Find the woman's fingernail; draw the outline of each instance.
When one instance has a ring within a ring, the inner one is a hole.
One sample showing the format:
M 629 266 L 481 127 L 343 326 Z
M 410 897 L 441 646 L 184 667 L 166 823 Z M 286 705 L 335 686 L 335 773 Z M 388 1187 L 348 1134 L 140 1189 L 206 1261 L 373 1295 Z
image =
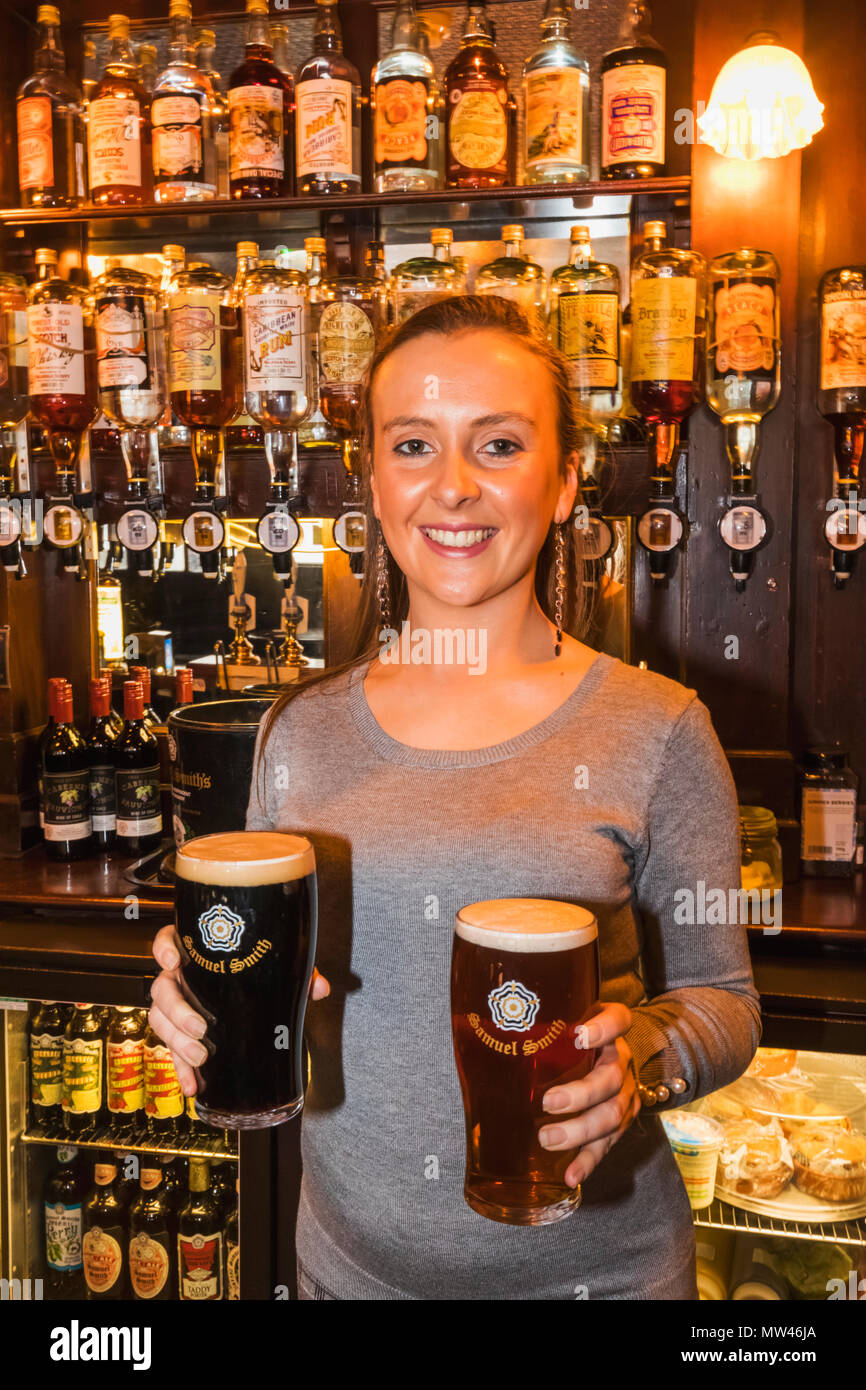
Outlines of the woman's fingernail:
M 568 1096 L 566 1092 L 562 1090 L 552 1090 L 545 1094 L 542 1101 L 543 1109 L 547 1111 L 554 1111 L 565 1109 L 568 1104 Z
M 186 1026 L 186 1031 L 193 1036 L 199 1039 L 203 1038 L 206 1032 L 207 1026 L 205 1020 L 197 1015 L 193 1015 L 189 1020 Z
M 566 1179 L 568 1185 L 575 1188 L 581 1184 L 584 1179 L 583 1169 L 578 1168 L 576 1174 L 570 1178 Z
M 207 1049 L 201 1046 L 193 1046 L 188 1049 L 186 1054 L 187 1058 L 191 1065 L 196 1066 L 201 1066 L 206 1060 L 208 1056 Z
M 565 1131 L 562 1127 L 556 1126 L 551 1126 L 543 1129 L 539 1132 L 539 1138 L 543 1147 L 547 1148 L 552 1147 L 564 1141 L 566 1137 Z

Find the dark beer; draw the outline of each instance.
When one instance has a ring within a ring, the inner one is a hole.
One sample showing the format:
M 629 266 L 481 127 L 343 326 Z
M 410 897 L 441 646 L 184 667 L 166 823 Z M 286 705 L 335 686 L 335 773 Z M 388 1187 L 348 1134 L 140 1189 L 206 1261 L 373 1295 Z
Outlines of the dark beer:
M 305 1007 L 315 951 L 317 902 L 314 851 L 303 837 L 267 832 L 227 832 L 190 840 L 177 850 L 176 915 L 182 953 L 182 978 L 189 1001 L 207 1019 L 206 1047 L 210 1055 L 197 1071 L 196 1111 L 200 1120 L 215 1126 L 245 1129 L 279 1124 L 298 1112 L 303 1104 L 302 1035 Z
M 598 997 L 597 923 L 592 913 L 573 904 L 537 899 L 503 899 L 473 904 L 459 910 L 456 922 L 451 971 L 452 1029 L 456 1062 L 464 1100 L 467 1147 L 464 1195 L 469 1205 L 484 1216 L 509 1224 L 532 1225 L 549 1223 L 570 1215 L 580 1203 L 580 1188 L 566 1186 L 564 1173 L 575 1157 L 574 1150 L 549 1152 L 539 1143 L 538 1131 L 557 1117 L 542 1110 L 543 1095 L 554 1085 L 583 1078 L 594 1065 L 597 1050 L 584 1047 L 581 1025 L 590 1017 Z

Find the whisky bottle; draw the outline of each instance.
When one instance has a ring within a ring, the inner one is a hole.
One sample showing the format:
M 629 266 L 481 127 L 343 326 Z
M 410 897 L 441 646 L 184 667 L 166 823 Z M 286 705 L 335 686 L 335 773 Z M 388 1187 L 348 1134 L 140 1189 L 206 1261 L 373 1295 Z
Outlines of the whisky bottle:
M 861 464 L 866 444 L 866 266 L 854 265 L 829 269 L 821 279 L 818 296 L 820 319 L 818 409 L 833 426 L 835 441 L 834 488 L 837 498 L 859 493 Z M 838 538 L 844 544 L 844 533 Z
M 297 435 L 300 447 L 316 447 L 338 443 L 340 438 L 338 433 L 322 414 L 319 392 L 318 342 L 315 332 L 310 331 L 311 380 L 310 384 L 311 404 L 310 412 L 299 425 Z M 326 240 L 317 236 L 305 238 L 304 245 L 306 260 L 306 275 L 309 292 L 312 322 L 320 284 L 326 277 Z
M 580 414 L 594 425 L 602 424 L 618 413 L 622 406 L 620 351 L 620 279 L 615 265 L 595 261 L 588 227 L 575 225 L 571 230 L 571 251 L 568 264 L 555 269 L 550 277 L 548 330 L 550 339 L 568 360 L 571 390 Z
M 459 51 L 445 72 L 445 92 L 447 115 L 446 146 L 446 180 L 449 187 L 479 188 L 504 186 L 515 181 L 515 151 L 516 105 L 508 90 L 508 73 L 496 52 L 484 4 L 470 4 Z
M 575 182 L 589 179 L 589 63 L 570 41 L 570 7 L 567 0 L 547 0 L 542 21 L 542 43 L 526 62 L 523 73 L 525 123 L 524 148 L 524 180 L 527 184 L 549 182 Z
M 431 232 L 432 256 L 417 256 L 397 265 L 392 272 L 391 279 L 394 324 L 399 324 L 425 305 L 440 299 L 463 293 L 465 289 L 465 277 L 450 254 L 454 235 L 450 228 L 434 228 Z
M 500 256 L 480 268 L 476 277 L 475 292 L 479 294 L 493 294 L 515 301 L 533 322 L 543 317 L 545 305 L 545 280 L 543 268 L 528 257 L 523 251 L 524 229 L 520 224 L 508 224 L 502 228 L 503 251 Z
M 29 391 L 31 417 L 46 430 L 57 469 L 59 489 L 65 495 L 75 491 L 75 466 L 83 434 L 98 414 L 97 398 L 93 301 L 87 290 L 61 279 L 56 273 L 57 254 L 49 250 L 37 250 L 36 255 L 39 277 L 29 290 L 27 314 Z
M 238 388 L 237 317 L 231 280 L 209 266 L 191 267 L 176 276 L 169 293 L 169 378 L 172 408 L 181 421 L 191 428 L 198 500 L 214 499 L 224 463 L 224 428 L 236 415 L 239 402 Z
M 156 80 L 152 102 L 152 145 L 154 196 L 157 203 L 208 200 L 216 196 L 216 151 L 213 136 L 209 85 L 195 65 L 190 31 L 191 7 L 189 0 L 170 0 L 169 13 L 170 21 L 169 64 Z
M 390 50 L 374 67 L 371 78 L 374 154 L 374 189 L 378 192 L 423 190 L 437 187 L 439 180 L 439 149 L 441 137 L 438 114 L 429 109 L 435 83 L 433 63 L 421 50 L 421 29 L 413 0 L 403 0 L 397 7 L 393 23 Z
M 297 191 L 299 196 L 345 194 L 361 190 L 361 90 L 359 72 L 343 53 L 341 29 L 335 0 L 317 0 L 312 54 L 302 65 L 297 74 L 296 97 Z
M 317 288 L 316 302 L 313 308 L 313 325 L 317 339 L 320 403 L 325 418 L 342 435 L 344 462 L 349 476 L 354 472 L 354 456 L 361 425 L 361 408 L 366 374 L 379 337 L 385 326 L 380 281 L 363 276 L 340 276 L 325 278 Z
M 217 198 L 229 198 L 229 111 L 228 102 L 224 93 L 221 75 L 213 68 L 213 54 L 215 47 L 215 32 L 210 29 L 201 29 L 198 34 L 195 45 L 195 62 L 207 85 L 211 128 L 216 155 Z
M 708 335 L 706 361 L 707 402 L 725 426 L 728 454 L 732 464 L 732 492 L 746 494 L 754 490 L 754 463 L 757 452 L 757 429 L 762 418 L 776 406 L 780 393 L 779 265 L 770 252 L 744 249 L 713 258 L 708 271 Z
M 268 0 L 246 0 L 247 26 L 244 60 L 230 78 L 228 96 L 230 119 L 229 146 L 229 182 L 231 198 L 268 198 L 288 196 L 292 190 L 291 156 L 292 148 L 291 118 L 293 99 L 293 83 L 291 77 L 277 68 L 273 60 L 268 22 Z
M 90 194 L 94 204 L 111 206 L 138 205 L 150 202 L 152 194 L 152 171 L 150 98 L 140 80 L 129 39 L 129 19 L 122 15 L 112 15 L 109 20 L 110 51 L 103 77 L 97 85 L 88 107 L 88 159 Z
M 167 359 L 168 347 L 168 306 L 171 288 L 178 274 L 186 268 L 186 255 L 184 247 L 178 244 L 167 244 L 162 247 L 163 272 L 160 280 L 159 295 L 164 332 L 163 338 Z M 174 413 L 169 399 L 159 420 L 158 435 L 158 445 L 160 449 L 167 447 L 178 447 L 189 444 L 190 438 L 189 430 Z
M 644 178 L 663 174 L 665 169 L 665 131 L 667 59 L 661 47 L 647 29 L 651 16 L 645 0 L 628 0 L 620 31 L 620 43 L 602 58 L 601 169 L 603 178 Z
M 18 168 L 22 207 L 76 207 L 85 197 L 84 151 L 85 133 L 81 93 L 66 73 L 61 37 L 59 9 L 54 6 L 41 5 L 37 12 L 39 39 L 34 61 L 34 72 L 19 88 L 17 96 Z

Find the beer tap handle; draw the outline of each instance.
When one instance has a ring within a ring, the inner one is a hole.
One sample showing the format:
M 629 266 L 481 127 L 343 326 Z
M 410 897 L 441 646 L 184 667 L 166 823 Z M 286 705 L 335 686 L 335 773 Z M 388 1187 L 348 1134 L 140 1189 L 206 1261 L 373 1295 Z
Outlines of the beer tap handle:
M 221 663 L 224 688 L 228 694 L 230 687 L 226 663 L 225 648 L 224 642 L 220 639 L 215 644 L 214 650 L 217 658 L 217 672 L 218 676 Z

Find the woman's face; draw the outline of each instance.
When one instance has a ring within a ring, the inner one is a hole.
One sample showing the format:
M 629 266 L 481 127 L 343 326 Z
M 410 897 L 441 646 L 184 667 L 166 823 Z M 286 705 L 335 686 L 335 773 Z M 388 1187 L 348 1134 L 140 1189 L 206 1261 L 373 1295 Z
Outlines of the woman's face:
M 409 582 L 444 603 L 468 607 L 497 596 L 531 574 L 552 520 L 563 521 L 571 514 L 577 487 L 576 463 L 570 458 L 565 478 L 560 470 L 555 387 L 548 367 L 516 338 L 498 330 L 482 329 L 448 336 L 426 334 L 398 348 L 381 366 L 373 383 L 373 501 L 389 549 Z

